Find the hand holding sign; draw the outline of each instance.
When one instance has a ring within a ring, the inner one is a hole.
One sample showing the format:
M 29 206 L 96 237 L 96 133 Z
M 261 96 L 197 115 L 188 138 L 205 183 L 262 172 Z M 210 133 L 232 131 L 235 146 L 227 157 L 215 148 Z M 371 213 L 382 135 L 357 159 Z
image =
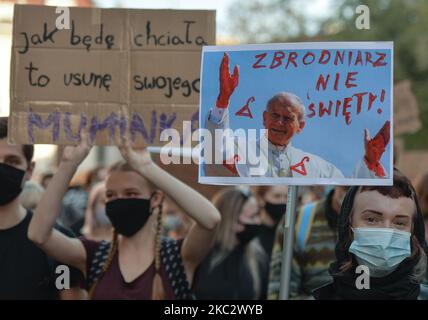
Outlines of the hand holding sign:
M 220 91 L 219 95 L 217 99 L 216 106 L 219 108 L 227 108 L 229 104 L 229 100 L 234 90 L 238 84 L 239 71 L 237 66 L 234 67 L 233 76 L 230 75 L 229 64 L 229 56 L 225 52 L 220 66 Z
M 367 165 L 367 167 L 379 177 L 385 177 L 385 173 L 383 168 L 380 162 L 380 160 L 390 139 L 390 121 L 386 121 L 382 128 L 379 131 L 373 139 L 370 139 L 370 135 L 368 129 L 365 129 L 364 143 L 365 147 L 365 154 L 364 159 Z
M 81 138 L 79 144 L 75 146 L 68 146 L 64 149 L 62 157 L 62 163 L 68 163 L 76 167 L 80 165 L 80 164 L 86 157 L 89 153 L 92 147 L 92 143 L 90 141 L 89 135 L 87 131 L 83 129 L 81 132 Z
M 137 149 L 133 148 L 128 137 L 126 136 L 122 138 L 122 142 L 118 143 L 118 147 L 121 154 L 126 161 L 132 168 L 136 170 L 141 169 L 153 163 L 150 153 L 147 149 L 147 146 L 142 147 Z

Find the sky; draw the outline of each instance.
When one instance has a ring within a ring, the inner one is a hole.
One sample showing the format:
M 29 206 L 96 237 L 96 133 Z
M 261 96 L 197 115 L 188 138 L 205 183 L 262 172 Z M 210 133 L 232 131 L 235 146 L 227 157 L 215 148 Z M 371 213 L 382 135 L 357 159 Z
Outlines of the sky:
M 155 0 L 94 0 L 101 7 L 113 7 L 118 6 L 130 8 L 143 8 L 160 9 L 164 8 L 179 9 L 215 9 L 217 12 L 217 32 L 218 38 L 229 38 L 231 35 L 231 31 L 227 29 L 228 9 L 235 0 Z M 301 1 L 301 3 L 306 5 L 301 7 L 308 16 L 315 19 L 327 16 L 330 12 L 332 8 L 332 4 L 333 0 L 312 0 L 310 1 Z M 316 27 L 313 25 L 308 27 L 310 31 Z

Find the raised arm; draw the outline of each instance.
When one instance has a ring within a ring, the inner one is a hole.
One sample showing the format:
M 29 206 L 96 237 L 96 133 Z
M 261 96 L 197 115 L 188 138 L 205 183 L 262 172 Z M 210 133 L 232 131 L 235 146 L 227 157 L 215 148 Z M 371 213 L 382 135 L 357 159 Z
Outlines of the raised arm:
M 222 153 L 223 162 L 229 160 L 228 164 L 233 164 L 230 159 L 234 158 L 235 149 L 234 145 L 236 141 L 231 145 L 227 145 L 224 137 L 222 145 L 226 147 L 222 150 L 216 150 L 216 129 L 224 130 L 229 129 L 229 114 L 228 109 L 231 96 L 238 85 L 239 77 L 239 67 L 235 65 L 232 76 L 230 73 L 229 66 L 229 57 L 227 53 L 224 53 L 219 69 L 219 94 L 217 98 L 215 106 L 209 110 L 205 123 L 205 127 L 211 135 L 211 146 L 205 146 L 205 159 L 211 158 L 212 164 L 206 163 L 204 164 L 207 177 L 208 176 L 235 176 L 238 174 L 233 170 L 227 169 L 222 164 L 214 163 L 217 151 Z M 228 130 L 223 133 L 231 139 L 235 139 L 234 137 L 230 137 Z M 231 150 L 226 150 L 227 147 Z M 207 154 L 209 152 L 212 154 Z
M 239 70 L 238 66 L 234 66 L 234 70 L 232 75 L 230 74 L 229 65 L 229 56 L 225 52 L 220 65 L 219 72 L 219 95 L 218 95 L 215 108 L 211 109 L 209 116 L 209 120 L 215 123 L 220 123 L 224 118 L 227 113 L 228 105 L 229 107 L 230 98 L 238 84 L 239 80 Z
M 50 256 L 56 260 L 79 269 L 85 273 L 86 265 L 86 254 L 83 245 L 79 239 L 69 237 L 54 229 L 55 222 L 60 212 L 62 199 L 77 168 L 90 151 L 90 146 L 88 142 L 88 138 L 86 134 L 82 134 L 82 141 L 77 147 L 65 147 L 63 154 L 62 159 L 57 172 L 52 179 L 42 197 L 34 214 L 28 230 L 28 238 L 32 241 Z
M 192 227 L 183 244 L 182 249 L 182 256 L 187 270 L 191 275 L 195 269 L 211 248 L 216 228 L 220 221 L 220 215 L 218 211 L 210 201 L 194 190 L 162 169 L 152 161 L 150 153 L 145 149 L 137 151 L 132 148 L 127 140 L 119 149 L 126 161 L 138 172 L 177 203 L 196 223 Z
M 388 176 L 388 174 L 385 170 L 381 163 L 381 159 L 390 140 L 390 121 L 386 121 L 382 127 L 375 136 L 374 139 L 370 137 L 369 129 L 365 129 L 364 136 L 364 148 L 365 152 L 364 157 L 357 165 L 354 171 L 353 176 L 357 178 L 384 178 Z

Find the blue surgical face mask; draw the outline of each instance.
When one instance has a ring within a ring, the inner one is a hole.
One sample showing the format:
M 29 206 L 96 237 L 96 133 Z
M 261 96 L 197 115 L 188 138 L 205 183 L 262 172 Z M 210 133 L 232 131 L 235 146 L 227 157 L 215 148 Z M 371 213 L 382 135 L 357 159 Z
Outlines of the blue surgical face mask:
M 359 265 L 364 265 L 368 267 L 371 277 L 383 277 L 393 272 L 403 260 L 411 255 L 410 240 L 411 235 L 409 232 L 388 228 L 353 228 L 354 239 L 348 251 L 354 254 Z

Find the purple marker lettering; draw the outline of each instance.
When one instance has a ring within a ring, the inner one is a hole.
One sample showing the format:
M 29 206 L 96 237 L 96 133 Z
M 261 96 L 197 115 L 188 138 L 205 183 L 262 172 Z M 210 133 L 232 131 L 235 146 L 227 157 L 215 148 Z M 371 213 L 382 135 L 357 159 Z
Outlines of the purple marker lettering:
M 95 141 L 95 138 L 98 131 L 102 131 L 108 128 L 109 130 L 109 143 L 113 143 L 113 138 L 115 134 L 116 125 L 117 126 L 121 125 L 120 124 L 117 116 L 113 111 L 110 115 L 101 122 L 99 122 L 97 116 L 93 116 L 91 120 L 90 130 L 90 139 L 92 142 Z
M 171 127 L 176 119 L 176 114 L 174 111 L 169 120 L 167 114 L 163 113 L 160 116 L 160 133 L 165 129 L 173 128 Z
M 132 142 L 135 142 L 136 137 L 136 133 L 140 133 L 146 142 L 148 142 L 148 136 L 146 128 L 145 128 L 143 120 L 138 113 L 133 113 L 130 126 L 130 130 L 131 138 Z
M 66 139 L 73 142 L 76 142 L 80 141 L 80 133 L 82 129 L 86 127 L 87 123 L 87 117 L 85 114 L 81 113 L 79 126 L 77 132 L 77 134 L 73 134 L 71 127 L 71 113 L 66 111 L 63 122 L 65 135 Z
M 157 115 L 156 111 L 152 111 L 151 123 L 150 138 L 150 144 L 153 144 L 156 133 L 157 119 Z
M 41 129 L 45 129 L 52 125 L 53 125 L 52 132 L 52 141 L 55 142 L 59 140 L 60 115 L 59 111 L 55 111 L 49 114 L 46 122 L 43 122 L 40 115 L 33 112 L 32 108 L 29 108 L 27 123 L 27 130 L 30 142 L 30 143 L 34 143 L 34 139 L 33 128 L 35 126 Z

